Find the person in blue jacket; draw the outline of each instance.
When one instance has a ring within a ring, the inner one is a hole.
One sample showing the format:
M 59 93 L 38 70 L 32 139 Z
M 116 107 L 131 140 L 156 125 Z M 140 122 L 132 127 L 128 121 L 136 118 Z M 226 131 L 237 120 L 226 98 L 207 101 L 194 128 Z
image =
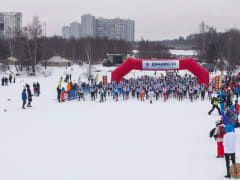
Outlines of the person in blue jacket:
M 26 93 L 26 89 L 24 88 L 22 92 L 22 100 L 23 102 L 22 109 L 25 109 L 26 101 L 27 97 Z
M 227 115 L 226 116 L 226 112 L 222 112 L 222 120 L 224 124 L 225 125 L 229 124 L 229 119 Z
M 237 86 L 234 87 L 234 92 L 237 98 L 238 101 L 239 91 L 239 90 Z
M 224 108 L 225 96 L 225 92 L 223 90 L 221 91 L 219 97 L 220 95 L 220 108 L 221 112 L 224 112 Z

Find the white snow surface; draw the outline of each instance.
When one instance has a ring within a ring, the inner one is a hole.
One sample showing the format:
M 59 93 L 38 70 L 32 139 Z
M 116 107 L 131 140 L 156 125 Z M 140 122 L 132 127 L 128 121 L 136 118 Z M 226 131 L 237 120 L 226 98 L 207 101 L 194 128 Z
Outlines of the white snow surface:
M 127 101 L 113 102 L 110 96 L 105 103 L 91 102 L 88 97 L 86 102 L 72 101 L 58 103 L 56 97 L 56 89 L 60 76 L 68 72 L 72 72 L 73 79 L 77 80 L 79 75 L 84 74 L 84 67 L 81 71 L 73 69 L 55 68 L 51 69 L 52 73 L 49 77 L 45 77 L 40 74 L 36 77 L 17 76 L 17 83 L 4 87 L 0 86 L 0 179 L 5 180 L 157 180 L 161 179 L 166 180 L 221 180 L 226 173 L 225 160 L 216 158 L 217 147 L 214 139 L 209 139 L 209 131 L 215 126 L 215 122 L 221 118 L 215 112 L 209 117 L 207 113 L 212 106 L 209 101 L 199 101 L 192 103 L 187 100 L 180 102 L 171 99 L 165 103 L 161 100 L 155 101 L 151 105 L 148 100 L 142 103 L 134 99 Z M 41 86 L 41 97 L 33 97 L 32 108 L 21 110 L 21 93 L 25 81 L 31 85 L 38 80 Z M 105 69 L 101 74 L 110 76 L 109 69 L 96 66 L 94 70 Z M 240 143 L 237 143 L 237 162 L 239 159 Z M 240 139 L 239 129 L 236 129 L 237 138 Z

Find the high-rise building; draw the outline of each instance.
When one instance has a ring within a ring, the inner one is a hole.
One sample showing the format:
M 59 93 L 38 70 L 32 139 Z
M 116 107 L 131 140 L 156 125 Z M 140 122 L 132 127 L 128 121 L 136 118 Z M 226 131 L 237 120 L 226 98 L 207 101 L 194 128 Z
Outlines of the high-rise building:
M 77 22 L 72 22 L 70 25 L 70 37 L 76 39 L 80 39 L 81 37 L 81 24 Z
M 63 38 L 67 39 L 68 35 L 67 35 L 69 30 L 70 38 L 75 38 L 75 39 L 91 37 L 92 38 L 97 38 L 95 37 L 112 39 L 129 41 L 130 42 L 134 41 L 135 25 L 134 21 L 129 19 L 125 20 L 125 19 L 118 18 L 112 19 L 98 18 L 97 20 L 94 16 L 86 14 L 88 15 L 82 15 L 81 20 L 82 20 L 81 24 L 77 22 L 74 22 L 70 24 L 70 30 L 66 27 L 64 26 L 62 30 L 62 34 Z
M 0 38 L 3 38 L 4 32 L 4 17 L 3 13 L 0 13 Z
M 17 36 L 20 35 L 22 28 L 22 13 L 16 12 L 4 12 L 0 14 L 4 15 L 3 16 L 4 21 L 3 26 L 3 32 L 4 38 L 12 38 Z
M 62 29 L 62 37 L 65 39 L 70 39 L 70 27 L 68 26 L 63 26 Z
M 133 20 L 127 19 L 126 21 L 125 19 L 124 26 L 125 29 L 124 30 L 125 35 L 124 36 L 125 38 L 123 39 L 130 42 L 134 41 L 135 37 L 134 39 L 135 35 L 135 22 Z
M 106 38 L 110 39 L 111 30 L 111 26 L 112 24 L 110 20 L 109 19 L 99 18 L 97 19 L 96 20 L 96 33 L 97 37 L 102 38 Z
M 123 40 L 130 41 L 134 41 L 134 21 L 132 20 L 126 20 L 118 18 L 113 19 L 109 19 L 99 18 L 96 21 L 96 29 L 97 37 L 102 38 L 106 37 L 106 38 L 110 39 Z
M 84 14 L 81 18 L 82 30 L 82 36 L 83 38 L 90 37 L 95 38 L 96 36 L 96 20 L 94 16 L 87 14 L 85 16 Z

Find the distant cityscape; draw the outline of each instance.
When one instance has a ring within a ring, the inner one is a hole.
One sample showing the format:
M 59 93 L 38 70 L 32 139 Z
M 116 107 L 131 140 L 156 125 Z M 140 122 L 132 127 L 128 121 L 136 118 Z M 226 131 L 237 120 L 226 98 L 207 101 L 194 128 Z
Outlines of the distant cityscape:
M 81 22 L 71 22 L 69 26 L 62 26 L 62 37 L 65 39 L 72 39 L 70 38 L 78 39 L 90 37 L 93 38 L 104 38 L 120 40 L 124 40 L 132 43 L 135 39 L 135 24 L 134 20 L 129 19 L 113 18 L 115 19 L 97 18 L 89 14 L 81 15 Z M 17 36 L 21 33 L 22 27 L 22 12 L 0 12 L 0 38 L 13 38 Z
M 89 14 L 84 14 L 86 15 L 81 16 L 81 23 L 79 22 L 73 22 L 68 26 L 63 26 L 62 29 L 62 37 L 65 39 L 72 39 L 70 38 L 78 39 L 90 37 L 93 38 L 104 38 L 120 40 L 124 40 L 130 42 L 134 41 L 135 39 L 135 24 L 134 20 L 129 19 L 113 18 L 115 19 L 96 18 L 93 16 Z

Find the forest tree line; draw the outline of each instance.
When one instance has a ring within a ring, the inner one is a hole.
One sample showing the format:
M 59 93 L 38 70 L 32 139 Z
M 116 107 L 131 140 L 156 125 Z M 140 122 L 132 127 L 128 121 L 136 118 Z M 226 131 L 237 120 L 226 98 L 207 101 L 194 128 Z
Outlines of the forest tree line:
M 121 40 L 110 40 L 106 38 L 88 38 L 76 40 L 77 39 L 71 39 L 67 40 L 57 36 L 51 37 L 44 37 L 41 23 L 38 17 L 34 17 L 31 23 L 24 27 L 22 33 L 17 37 L 9 39 L 0 39 L 0 60 L 5 60 L 9 57 L 14 57 L 18 59 L 18 64 L 22 66 L 31 67 L 31 71 L 35 74 L 35 65 L 41 63 L 50 58 L 57 55 L 70 60 L 76 63 L 80 63 L 84 62 L 93 64 L 102 62 L 107 56 L 107 54 L 123 54 L 124 56 L 132 54 L 133 50 L 138 50 L 138 58 L 150 59 L 153 58 L 171 58 L 166 42 L 171 44 L 171 41 L 151 41 L 143 40 L 136 42 L 128 42 Z M 198 53 L 198 59 L 207 63 L 216 65 L 221 69 L 225 69 L 230 71 L 236 68 L 237 65 L 240 65 L 240 31 L 237 29 L 231 29 L 225 32 L 217 32 L 216 28 L 200 23 L 199 33 L 189 35 L 187 38 L 180 37 L 179 39 L 172 40 L 173 43 L 192 44 L 196 49 Z
M 240 30 L 233 28 L 228 30 L 224 32 L 217 32 L 217 29 L 211 26 L 209 26 L 205 25 L 203 21 L 200 25 L 200 32 L 194 36 L 193 42 L 196 46 L 196 50 L 198 51 L 198 57 L 199 59 L 211 64 L 217 65 L 219 69 L 224 69 L 229 71 L 233 71 L 239 64 L 240 66 Z

